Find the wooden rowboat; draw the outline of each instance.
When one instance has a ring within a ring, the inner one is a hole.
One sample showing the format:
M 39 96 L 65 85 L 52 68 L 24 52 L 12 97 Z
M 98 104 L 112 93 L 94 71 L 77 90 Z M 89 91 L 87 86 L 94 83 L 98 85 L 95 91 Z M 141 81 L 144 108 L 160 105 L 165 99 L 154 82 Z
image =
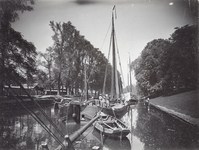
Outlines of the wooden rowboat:
M 107 136 L 113 137 L 115 138 L 120 137 L 118 138 L 123 138 L 127 136 L 130 132 L 130 128 L 129 130 L 128 128 L 123 122 L 116 118 L 112 116 L 106 115 L 102 115 L 100 119 L 94 123 L 94 127 L 103 134 Z

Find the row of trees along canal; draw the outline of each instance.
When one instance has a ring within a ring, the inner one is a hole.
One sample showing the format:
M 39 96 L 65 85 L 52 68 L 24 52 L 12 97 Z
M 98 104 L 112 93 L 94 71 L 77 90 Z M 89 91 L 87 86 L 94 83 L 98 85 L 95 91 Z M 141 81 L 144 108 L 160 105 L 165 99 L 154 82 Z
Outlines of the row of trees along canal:
M 93 47 L 93 45 L 82 36 L 76 29 L 71 22 L 65 23 L 55 23 L 51 20 L 50 25 L 54 33 L 52 37 L 54 44 L 45 50 L 47 51 L 43 53 L 36 51 L 34 44 L 24 39 L 20 32 L 15 31 L 10 24 L 19 19 L 18 13 L 26 11 L 32 11 L 35 0 L 13 0 L 15 1 L 9 0 L 7 1 L 1 1 L 1 26 L 0 31 L 1 41 L 0 52 L 1 56 L 0 69 L 0 95 L 4 95 L 4 81 L 10 84 L 15 84 L 9 78 L 9 74 L 12 73 L 22 83 L 27 83 L 30 85 L 35 82 L 46 89 L 52 89 L 54 88 L 60 90 L 61 87 L 65 87 L 66 91 L 73 88 L 77 90 L 78 89 L 83 89 L 84 85 L 83 86 L 85 65 L 86 64 L 87 71 L 87 81 L 89 88 L 96 91 L 100 91 L 103 86 L 104 77 L 105 73 L 105 69 L 108 61 L 99 49 Z M 106 92 L 110 92 L 110 76 L 111 66 L 108 62 L 107 77 L 107 85 Z M 41 68 L 42 65 L 45 69 Z
M 83 89 L 83 76 L 85 60 L 87 61 L 87 76 L 89 88 L 97 91 L 102 90 L 106 65 L 108 61 L 99 49 L 93 47 L 90 42 L 85 39 L 74 27 L 71 22 L 65 23 L 55 23 L 51 20 L 50 25 L 55 34 L 52 37 L 54 41 L 54 44 L 46 49 L 46 52 L 40 54 L 35 48 L 34 44 L 24 39 L 20 32 L 15 31 L 10 24 L 19 19 L 18 12 L 32 11 L 35 0 L 7 0 L 5 1 L 1 1 L 0 18 L 0 59 L 0 95 L 3 95 L 4 80 L 5 81 L 13 85 L 9 78 L 9 73 L 13 73 L 22 83 L 38 83 L 46 89 L 57 88 L 60 90 L 60 87 L 66 87 L 66 89 Z M 197 26 L 185 26 L 181 28 L 176 28 L 176 30 L 168 40 L 158 39 L 148 43 L 139 58 L 132 62 L 131 66 L 134 70 L 137 81 L 137 86 L 139 90 L 139 93 L 145 96 L 154 93 L 157 95 L 160 93 L 168 93 L 174 89 L 178 89 L 182 87 L 191 88 L 195 88 L 197 83 L 197 41 Z M 187 4 L 187 5 L 195 16 L 197 16 L 195 4 L 198 1 L 193 1 L 193 5 Z M 109 63 L 108 67 L 107 80 L 107 87 L 110 87 L 110 74 L 111 66 Z M 39 69 L 41 65 L 45 67 L 46 71 Z M 38 56 L 40 57 L 42 61 L 35 61 Z M 110 91 L 110 88 L 106 88 L 107 92 Z
M 47 74 L 43 71 L 39 69 L 38 76 L 39 82 L 49 89 L 53 88 L 57 88 L 59 89 L 65 87 L 64 91 L 76 91 L 75 94 L 79 89 L 83 90 L 85 86 L 85 76 L 86 74 L 86 82 L 88 86 L 88 89 L 101 92 L 103 86 L 106 66 L 108 62 L 107 78 L 111 78 L 111 65 L 109 64 L 107 59 L 101 51 L 93 46 L 90 42 L 85 39 L 84 36 L 80 35 L 80 32 L 73 26 L 71 22 L 63 23 L 55 23 L 51 20 L 50 25 L 55 34 L 52 37 L 54 42 L 53 46 L 47 48 L 45 53 L 39 53 L 41 59 L 38 63 L 47 69 Z M 106 84 L 107 84 L 106 92 L 110 92 L 110 80 L 108 79 Z M 85 74 L 85 68 L 87 73 Z
M 147 97 L 154 97 L 167 94 L 172 94 L 189 90 L 197 89 L 198 65 L 198 50 L 197 52 L 198 46 L 198 30 L 197 26 L 192 25 L 186 25 L 180 28 L 176 27 L 174 32 L 169 39 L 156 39 L 148 43 L 144 49 L 139 57 L 131 63 L 131 69 L 135 70 L 135 75 L 137 82 L 137 89 L 140 95 Z

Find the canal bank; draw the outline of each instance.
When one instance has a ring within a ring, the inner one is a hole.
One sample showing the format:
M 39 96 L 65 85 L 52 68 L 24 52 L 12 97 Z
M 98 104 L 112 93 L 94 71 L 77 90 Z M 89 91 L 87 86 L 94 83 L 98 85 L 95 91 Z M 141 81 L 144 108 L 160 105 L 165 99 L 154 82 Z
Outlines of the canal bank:
M 199 91 L 197 90 L 193 90 L 195 91 L 191 91 L 174 95 L 170 96 L 163 96 L 152 99 L 149 100 L 149 105 L 151 105 L 161 110 L 170 114 L 171 115 L 191 124 L 199 127 L 199 94 L 198 96 Z

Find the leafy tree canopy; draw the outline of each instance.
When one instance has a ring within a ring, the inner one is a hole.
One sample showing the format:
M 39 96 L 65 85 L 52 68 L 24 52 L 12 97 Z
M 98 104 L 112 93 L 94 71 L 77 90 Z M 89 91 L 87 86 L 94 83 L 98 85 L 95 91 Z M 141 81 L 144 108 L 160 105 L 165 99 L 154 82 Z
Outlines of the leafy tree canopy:
M 59 91 L 61 87 L 66 87 L 66 89 L 71 88 L 80 89 L 84 90 L 85 69 L 87 73 L 86 81 L 89 89 L 98 91 L 102 90 L 104 79 L 105 73 L 105 69 L 108 61 L 105 57 L 103 53 L 96 48 L 94 48 L 92 44 L 82 36 L 78 30 L 74 27 L 70 21 L 66 23 L 56 23 L 51 20 L 50 25 L 54 33 L 52 37 L 53 41 L 54 41 L 53 46 L 50 47 L 51 52 L 47 51 L 47 52 L 40 55 L 44 57 L 44 62 L 39 63 L 48 68 L 49 77 L 51 76 L 53 81 L 50 83 L 56 83 L 55 87 L 59 89 Z M 46 59 L 49 54 L 53 54 L 52 62 Z M 110 89 L 109 87 L 110 85 L 109 80 L 107 80 L 106 86 L 107 93 Z M 108 78 L 110 78 L 111 72 L 110 74 L 111 66 L 109 63 L 108 68 Z M 53 67 L 50 69 L 49 64 Z M 50 70 L 52 71 L 50 76 Z
M 196 26 L 186 25 L 180 28 L 175 28 L 175 31 L 168 40 L 161 39 L 157 39 L 150 42 L 147 45 L 144 49 L 141 54 L 137 59 L 132 62 L 131 67 L 135 71 L 135 75 L 137 82 L 138 91 L 140 91 L 140 94 L 145 96 L 150 95 L 158 96 L 158 95 L 167 93 L 171 92 L 175 90 L 178 91 L 181 89 L 195 89 L 197 86 L 197 35 L 198 31 Z
M 11 23 L 16 21 L 19 17 L 18 13 L 20 12 L 29 11 L 33 10 L 32 4 L 34 4 L 34 0 L 6 0 L 4 1 L 0 1 L 1 8 L 0 19 L 0 60 L 1 58 L 0 67 L 1 76 L 0 79 L 0 86 L 1 84 L 0 93 L 2 96 L 3 92 L 3 82 L 10 72 L 12 72 L 25 79 L 31 78 L 36 69 L 35 66 L 35 59 L 37 54 L 35 46 L 30 42 L 24 39 L 20 32 L 15 31 L 11 26 Z

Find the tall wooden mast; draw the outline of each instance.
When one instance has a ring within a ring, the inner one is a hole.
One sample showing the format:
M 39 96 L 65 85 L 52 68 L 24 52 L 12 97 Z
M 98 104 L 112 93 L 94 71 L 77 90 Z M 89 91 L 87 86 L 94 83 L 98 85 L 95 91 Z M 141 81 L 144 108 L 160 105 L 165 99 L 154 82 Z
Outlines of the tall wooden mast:
M 117 65 L 116 55 L 115 44 L 115 36 L 114 21 L 114 11 L 115 7 L 114 5 L 112 12 L 112 58 L 113 56 L 112 61 L 112 66 L 113 64 L 112 70 L 112 74 L 111 89 L 111 100 L 119 99 L 119 87 L 118 80 Z
M 129 57 L 129 72 L 130 80 L 129 78 L 130 82 L 130 96 L 132 92 L 132 84 L 131 71 L 131 64 L 130 66 L 131 62 L 130 55 Z

